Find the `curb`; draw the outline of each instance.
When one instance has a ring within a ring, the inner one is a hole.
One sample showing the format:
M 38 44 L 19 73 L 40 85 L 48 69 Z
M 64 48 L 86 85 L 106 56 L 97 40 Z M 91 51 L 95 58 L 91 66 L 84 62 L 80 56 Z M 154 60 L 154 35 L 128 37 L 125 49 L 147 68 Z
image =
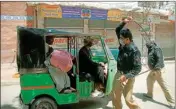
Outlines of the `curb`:
M 19 85 L 20 84 L 20 80 L 19 79 L 17 80 L 13 80 L 9 81 L 5 80 L 1 80 L 1 86 L 14 85 Z
M 175 63 L 175 60 L 166 60 L 163 62 L 168 63 Z

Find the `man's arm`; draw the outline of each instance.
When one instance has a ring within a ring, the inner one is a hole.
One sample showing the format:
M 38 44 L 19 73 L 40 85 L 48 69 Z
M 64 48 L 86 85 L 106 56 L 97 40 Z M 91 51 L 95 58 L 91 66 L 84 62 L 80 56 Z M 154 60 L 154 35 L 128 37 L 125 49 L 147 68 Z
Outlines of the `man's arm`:
M 122 71 L 122 62 L 123 54 L 123 50 L 121 50 L 123 49 L 119 50 L 119 52 L 117 60 L 117 69 L 120 71 Z
M 125 17 L 123 18 L 121 23 L 117 26 L 115 31 L 116 31 L 117 38 L 120 39 L 120 33 L 121 29 L 125 26 L 125 24 L 129 23 L 132 19 L 132 17 L 128 16 L 129 17 Z
M 95 62 L 94 62 L 89 58 L 88 53 L 87 55 L 84 51 L 80 51 L 79 56 L 83 59 L 85 60 L 83 61 L 90 63 L 92 65 L 98 66 L 99 64 Z
M 133 62 L 132 65 L 133 63 L 133 68 L 130 72 L 129 70 L 129 73 L 125 74 L 125 76 L 128 80 L 128 78 L 132 78 L 136 76 L 136 75 L 140 73 L 142 67 L 141 60 L 141 55 L 139 51 L 135 51 L 132 57 L 133 59 L 132 58 Z
M 156 48 L 154 53 L 155 59 L 156 65 L 155 63 L 154 69 L 160 69 L 160 65 L 163 60 L 162 60 L 163 58 L 162 59 L 162 55 L 163 57 L 162 52 L 160 48 Z
M 118 26 L 117 26 L 115 31 L 118 39 L 120 39 L 120 33 L 121 29 L 125 26 L 126 23 L 122 21 Z

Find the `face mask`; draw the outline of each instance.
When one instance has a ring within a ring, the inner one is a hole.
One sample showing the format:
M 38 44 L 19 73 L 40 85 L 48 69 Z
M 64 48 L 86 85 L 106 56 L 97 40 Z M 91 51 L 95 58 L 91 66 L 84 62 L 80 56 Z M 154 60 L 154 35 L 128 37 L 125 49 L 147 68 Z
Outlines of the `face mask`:
M 121 38 L 120 40 L 119 40 L 121 45 L 124 46 L 125 44 Z

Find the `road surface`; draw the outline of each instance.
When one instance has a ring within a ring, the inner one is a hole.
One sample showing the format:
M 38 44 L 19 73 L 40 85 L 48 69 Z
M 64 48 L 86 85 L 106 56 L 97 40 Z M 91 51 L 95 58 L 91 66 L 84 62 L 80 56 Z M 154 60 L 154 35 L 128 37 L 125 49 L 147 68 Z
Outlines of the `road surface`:
M 141 94 L 146 92 L 146 81 L 147 73 L 136 77 L 136 79 L 134 89 L 134 98 L 137 102 L 140 105 L 141 109 L 171 109 L 167 106 L 167 102 L 160 87 L 159 87 L 157 83 L 155 83 L 154 94 L 154 100 L 152 101 L 148 99 L 148 100 L 144 97 Z M 21 105 L 19 103 L 18 96 L 20 92 L 20 86 L 18 85 L 3 85 L 5 86 L 1 86 L 1 109 L 22 109 Z M 80 101 L 80 103 L 70 105 L 62 106 L 63 109 L 112 109 L 112 103 L 110 99 L 110 101 L 106 98 L 93 98 L 86 100 L 85 100 Z M 175 96 L 175 62 L 167 62 L 166 65 L 166 78 L 168 82 L 170 88 L 173 95 Z M 128 109 L 124 101 L 124 99 L 122 96 L 123 104 L 123 109 Z M 26 107 L 23 109 L 27 109 Z

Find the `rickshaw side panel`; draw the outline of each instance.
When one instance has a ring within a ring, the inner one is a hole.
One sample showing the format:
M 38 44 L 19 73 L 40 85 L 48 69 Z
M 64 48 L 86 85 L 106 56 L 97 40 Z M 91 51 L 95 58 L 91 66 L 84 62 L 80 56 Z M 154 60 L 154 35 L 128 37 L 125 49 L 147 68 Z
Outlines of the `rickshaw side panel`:
M 45 96 L 49 96 L 54 99 L 57 103 L 58 104 L 64 104 L 77 103 L 78 101 L 78 94 L 74 93 L 66 94 L 60 94 L 55 87 L 55 85 L 49 73 L 42 73 L 38 74 L 29 74 L 21 75 L 20 79 L 21 91 L 21 98 L 23 103 L 26 104 L 30 104 L 32 101 L 38 97 Z
M 94 84 L 95 83 L 86 81 L 84 82 L 79 82 L 79 97 L 82 98 L 86 98 L 90 97 L 92 92 L 94 89 Z
M 29 87 L 36 86 L 54 86 L 54 84 L 53 80 L 52 80 L 50 75 L 48 74 L 50 73 L 38 73 L 40 74 L 34 73 L 27 73 L 29 74 L 24 74 L 23 76 L 23 73 L 20 77 L 20 84 L 22 88 L 24 87 L 28 87 L 31 86 Z
M 98 62 L 107 62 L 107 59 L 103 56 L 93 56 L 92 59 L 93 61 Z
M 28 105 L 29 104 L 33 102 L 33 100 L 39 97 L 45 97 L 49 96 L 51 98 L 55 100 L 58 105 L 67 104 L 75 103 L 79 102 L 79 101 L 78 97 L 76 93 L 64 94 L 59 94 L 55 88 L 52 88 L 48 89 L 44 89 L 46 90 L 41 89 L 37 90 L 22 90 L 21 93 L 21 98 L 24 104 Z

